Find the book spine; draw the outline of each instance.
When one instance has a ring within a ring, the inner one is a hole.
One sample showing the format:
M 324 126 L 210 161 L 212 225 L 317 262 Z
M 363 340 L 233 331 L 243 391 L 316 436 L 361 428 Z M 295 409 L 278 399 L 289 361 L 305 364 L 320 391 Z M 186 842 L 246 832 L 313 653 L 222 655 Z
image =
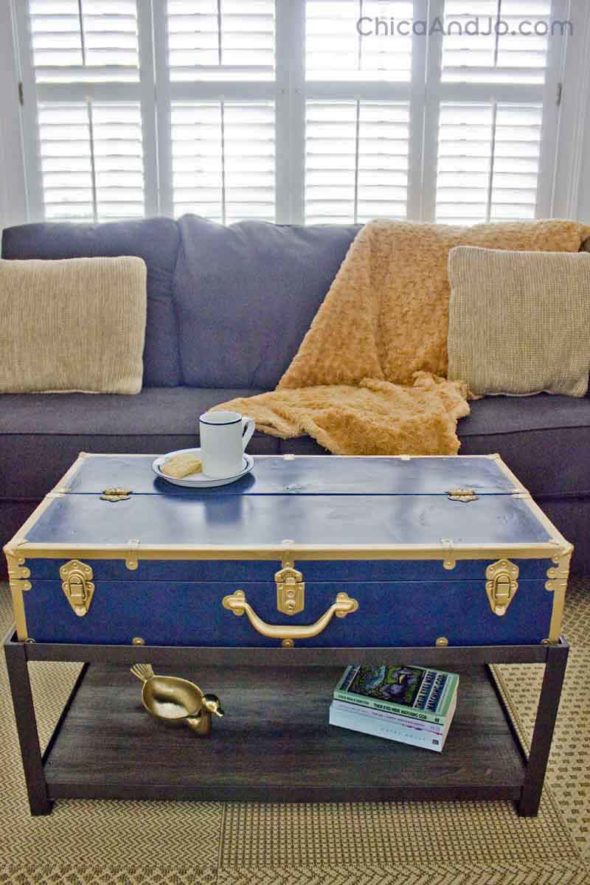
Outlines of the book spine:
M 345 715 L 350 715 L 367 719 L 379 720 L 412 730 L 417 730 L 427 732 L 436 735 L 440 735 L 444 733 L 446 725 L 431 723 L 431 722 L 400 716 L 394 713 L 377 710 L 372 708 L 364 707 L 335 699 L 332 703 L 331 708 Z
M 334 699 L 361 706 L 399 715 L 408 718 L 421 721 L 444 725 L 445 723 L 445 716 L 430 712 L 409 707 L 398 705 L 391 702 L 386 702 L 345 691 L 338 688 L 334 692 Z
M 329 719 L 331 725 L 374 736 L 438 752 L 442 751 L 445 741 L 445 736 L 438 736 L 430 734 L 425 735 L 406 728 L 387 725 L 369 720 L 366 725 L 359 723 L 357 717 L 349 717 L 331 709 Z

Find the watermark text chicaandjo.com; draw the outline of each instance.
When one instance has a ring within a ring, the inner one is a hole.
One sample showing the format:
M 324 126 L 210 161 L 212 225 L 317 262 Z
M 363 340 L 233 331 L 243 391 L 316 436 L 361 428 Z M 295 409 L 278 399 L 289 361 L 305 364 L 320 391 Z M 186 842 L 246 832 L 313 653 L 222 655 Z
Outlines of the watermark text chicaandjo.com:
M 521 19 L 516 22 L 492 16 L 476 16 L 469 18 L 444 20 L 438 16 L 429 21 L 424 19 L 399 19 L 383 16 L 362 16 L 356 20 L 356 28 L 359 35 L 364 37 L 427 36 L 434 36 L 438 34 L 445 36 L 455 35 L 462 36 L 520 36 L 540 37 L 573 35 L 573 22 L 569 20 L 539 19 Z

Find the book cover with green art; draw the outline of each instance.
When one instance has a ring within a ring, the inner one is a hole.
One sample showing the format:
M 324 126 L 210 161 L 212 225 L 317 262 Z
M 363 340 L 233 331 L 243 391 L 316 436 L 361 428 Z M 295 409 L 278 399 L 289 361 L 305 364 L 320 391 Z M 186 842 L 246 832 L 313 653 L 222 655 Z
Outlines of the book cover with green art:
M 437 670 L 401 665 L 362 666 L 352 665 L 346 669 L 334 692 L 334 699 L 435 723 L 443 723 L 450 710 L 452 701 L 457 690 L 459 679 L 458 675 Z

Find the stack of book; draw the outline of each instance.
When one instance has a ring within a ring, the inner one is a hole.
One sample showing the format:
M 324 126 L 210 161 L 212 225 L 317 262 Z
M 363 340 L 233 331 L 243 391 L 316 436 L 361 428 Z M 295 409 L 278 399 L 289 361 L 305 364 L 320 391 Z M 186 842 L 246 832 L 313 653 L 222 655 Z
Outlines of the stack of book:
M 330 706 L 329 723 L 333 725 L 439 752 L 443 749 L 456 707 L 459 675 L 437 670 L 397 665 L 376 667 L 352 665 L 347 667 L 334 692 L 334 699 Z

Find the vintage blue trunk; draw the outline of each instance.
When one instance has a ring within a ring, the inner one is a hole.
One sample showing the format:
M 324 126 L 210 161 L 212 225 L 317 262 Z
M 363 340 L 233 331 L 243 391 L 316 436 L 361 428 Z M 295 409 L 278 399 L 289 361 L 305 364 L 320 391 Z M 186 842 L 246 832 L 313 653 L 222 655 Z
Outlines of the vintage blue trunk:
M 6 548 L 17 630 L 20 640 L 128 645 L 139 636 L 146 644 L 204 646 L 395 646 L 527 644 L 558 640 L 572 549 L 497 456 L 451 457 L 256 457 L 253 473 L 233 485 L 195 492 L 166 484 L 151 473 L 152 455 L 83 455 Z

